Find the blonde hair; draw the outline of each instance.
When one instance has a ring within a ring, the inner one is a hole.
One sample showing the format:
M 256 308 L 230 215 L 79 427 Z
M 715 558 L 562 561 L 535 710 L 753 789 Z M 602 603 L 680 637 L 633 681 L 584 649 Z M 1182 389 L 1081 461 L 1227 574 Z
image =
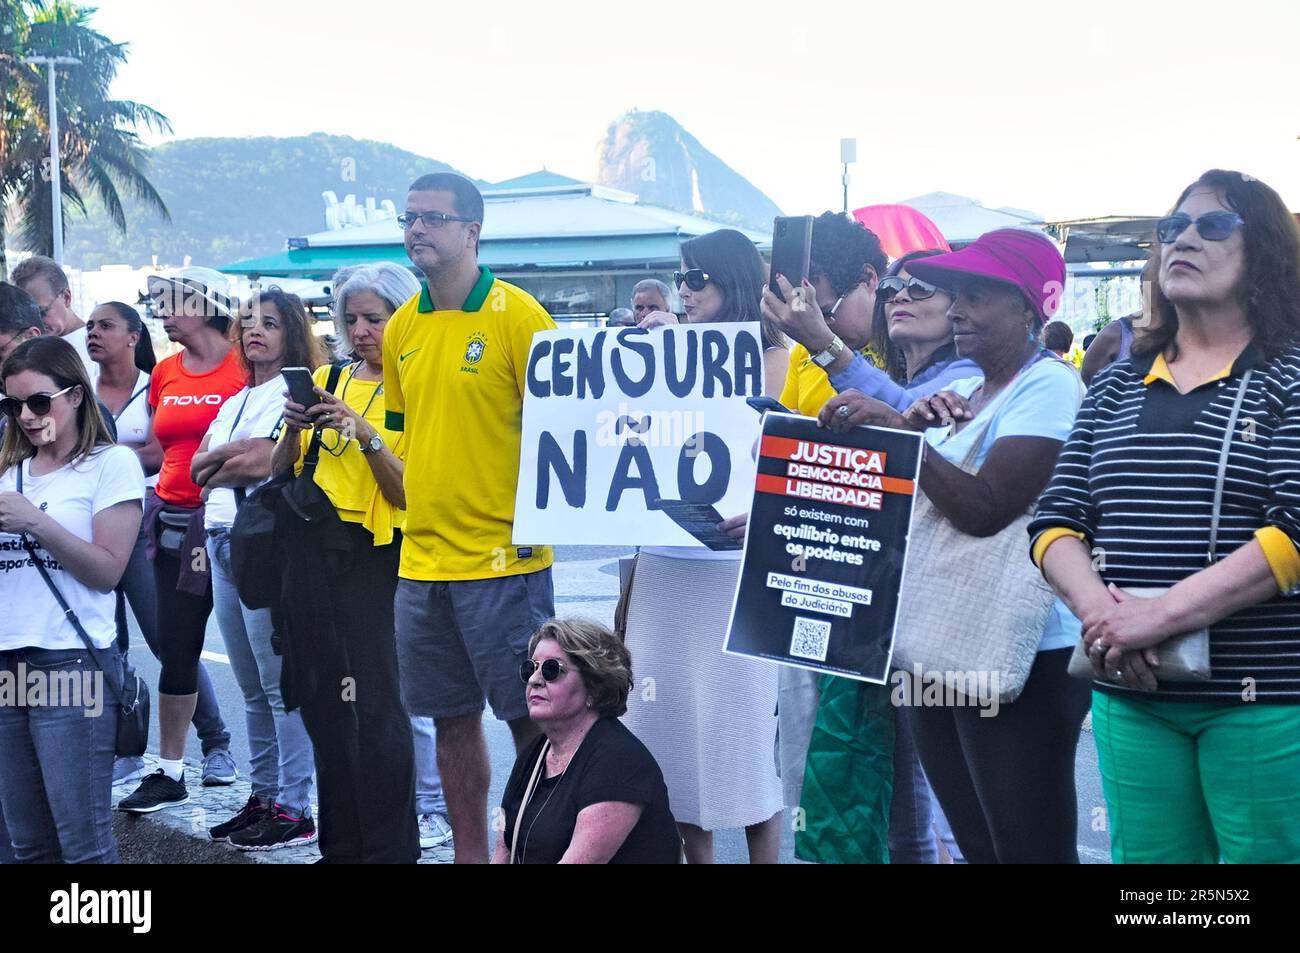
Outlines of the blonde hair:
M 80 356 L 70 344 L 58 337 L 43 336 L 29 340 L 15 349 L 0 369 L 0 381 L 24 371 L 30 371 L 48 376 L 55 382 L 56 391 L 78 385 L 82 390 L 82 401 L 77 410 L 78 440 L 66 462 L 79 462 L 100 446 L 114 443 L 110 430 L 99 409 L 94 390 Z M 0 473 L 7 472 L 10 468 L 35 455 L 36 449 L 20 426 L 11 425 L 5 427 L 3 442 L 0 446 Z
M 571 658 L 592 698 L 592 707 L 602 717 L 619 717 L 627 711 L 627 698 L 633 683 L 631 655 L 625 645 L 605 626 L 584 617 L 546 620 L 530 640 L 528 650 L 530 658 L 543 638 L 553 640 Z

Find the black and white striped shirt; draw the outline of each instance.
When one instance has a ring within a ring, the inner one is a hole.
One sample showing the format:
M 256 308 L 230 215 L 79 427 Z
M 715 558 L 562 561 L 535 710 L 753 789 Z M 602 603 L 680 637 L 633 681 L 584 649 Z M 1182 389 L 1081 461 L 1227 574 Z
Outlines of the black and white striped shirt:
M 1252 343 L 1225 375 L 1183 394 L 1163 379 L 1149 379 L 1155 355 L 1138 356 L 1111 366 L 1094 380 L 1028 531 L 1033 538 L 1055 526 L 1083 533 L 1094 551 L 1102 579 L 1121 587 L 1171 586 L 1205 567 L 1217 466 L 1227 420 L 1244 372 L 1254 366 L 1231 444 L 1224 487 L 1215 557 L 1220 560 L 1251 541 L 1256 530 L 1274 525 L 1295 544 L 1300 542 L 1300 348 L 1294 347 L 1267 361 Z M 1239 611 L 1210 626 L 1212 680 L 1208 682 L 1161 683 L 1155 697 L 1172 700 L 1300 703 L 1300 598 L 1281 595 Z M 1149 699 L 1153 694 L 1097 681 L 1100 691 Z

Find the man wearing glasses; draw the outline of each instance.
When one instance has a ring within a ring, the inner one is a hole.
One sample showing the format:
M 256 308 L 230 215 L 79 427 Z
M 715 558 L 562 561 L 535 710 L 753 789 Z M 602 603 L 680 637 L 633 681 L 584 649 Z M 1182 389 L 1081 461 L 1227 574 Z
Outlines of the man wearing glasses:
M 536 736 L 517 677 L 531 634 L 554 613 L 550 546 L 512 542 L 526 367 L 534 332 L 556 327 L 546 311 L 525 291 L 499 280 L 476 260 L 484 212 L 482 197 L 471 181 L 455 173 L 435 173 L 418 178 L 410 187 L 404 213 L 398 217 L 409 258 L 426 278 L 419 294 L 397 309 L 386 327 L 382 343 L 387 426 L 408 436 L 404 482 L 407 510 L 394 611 L 402 694 L 410 715 L 435 718 L 438 758 L 458 862 L 487 862 L 486 804 L 490 773 L 481 715 L 487 700 L 497 718 L 508 723 L 519 751 Z
M 20 263 L 12 273 L 13 282 L 35 300 L 47 334 L 59 336 L 72 345 L 82 359 L 92 383 L 98 381 L 99 365 L 90 358 L 87 347 L 87 325 L 71 308 L 72 295 L 67 275 L 57 263 L 48 257 L 35 255 Z

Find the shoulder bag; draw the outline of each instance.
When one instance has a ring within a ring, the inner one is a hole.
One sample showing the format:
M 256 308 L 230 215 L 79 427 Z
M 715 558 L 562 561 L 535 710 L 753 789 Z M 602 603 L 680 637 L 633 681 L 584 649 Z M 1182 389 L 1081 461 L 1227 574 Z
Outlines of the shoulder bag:
M 1157 644 L 1159 665 L 1151 669 L 1158 682 L 1205 681 L 1211 678 L 1210 639 L 1208 626 L 1193 631 L 1172 636 Z M 1220 449 L 1214 491 L 1210 531 L 1206 560 L 1207 568 L 1215 563 L 1223 491 L 1232 438 L 1253 368 L 1243 374 L 1228 419 Z M 1068 666 L 1069 675 L 1088 680 L 1099 680 L 1088 657 L 1086 644 L 1082 638 L 1076 645 Z M 1170 587 L 1143 587 L 1124 589 L 1127 594 L 1151 599 L 1167 592 Z M 1121 683 L 1122 679 L 1115 679 L 1108 672 L 1104 680 Z
M 32 540 L 25 533 L 20 535 L 21 543 L 66 617 L 87 649 L 94 664 L 103 674 L 119 710 L 116 732 L 115 753 L 117 757 L 142 757 L 147 750 L 150 722 L 150 695 L 147 685 L 124 657 L 117 656 L 112 649 L 101 650 L 96 648 L 75 613 L 51 578 L 44 564 L 37 554 Z M 17 464 L 17 493 L 22 494 L 22 461 Z M 107 668 L 103 661 L 106 655 L 111 661 Z

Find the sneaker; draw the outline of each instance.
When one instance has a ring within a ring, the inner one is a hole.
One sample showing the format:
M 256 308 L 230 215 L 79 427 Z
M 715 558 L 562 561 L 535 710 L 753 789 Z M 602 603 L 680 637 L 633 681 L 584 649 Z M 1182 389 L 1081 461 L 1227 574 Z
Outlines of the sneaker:
M 308 816 L 296 817 L 290 814 L 279 804 L 272 807 L 260 821 L 230 835 L 229 843 L 243 851 L 268 851 L 283 848 L 309 845 L 317 840 L 317 832 L 312 818 Z
M 420 814 L 417 819 L 420 845 L 421 849 L 427 849 L 445 845 L 451 842 L 453 835 L 451 828 L 445 816 L 439 813 Z
M 252 826 L 260 822 L 268 815 L 271 805 L 257 796 L 252 794 L 246 804 L 238 813 L 228 820 L 210 829 L 209 834 L 213 841 L 227 841 L 231 834 Z
M 228 749 L 215 749 L 206 755 L 203 762 L 202 775 L 202 785 L 207 786 L 220 786 L 233 784 L 239 778 L 235 762 Z
M 189 802 L 189 795 L 183 779 L 175 782 L 160 769 L 146 777 L 133 793 L 120 801 L 117 806 L 118 810 L 130 813 L 139 814 L 151 813 L 163 809 L 181 805 Z
M 143 758 L 133 757 L 115 759 L 112 784 L 115 785 L 137 782 L 145 777 L 145 764 Z

